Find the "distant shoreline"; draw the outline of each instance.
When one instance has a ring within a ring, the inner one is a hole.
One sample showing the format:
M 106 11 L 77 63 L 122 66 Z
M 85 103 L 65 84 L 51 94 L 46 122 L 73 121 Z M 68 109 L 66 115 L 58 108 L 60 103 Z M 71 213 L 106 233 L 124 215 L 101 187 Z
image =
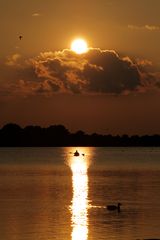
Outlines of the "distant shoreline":
M 74 133 L 69 132 L 69 131 L 65 126 L 61 125 L 52 125 L 46 128 L 43 128 L 39 126 L 29 126 L 22 128 L 18 125 L 13 123 L 9 123 L 4 126 L 0 129 L 0 147 L 67 147 L 72 146 L 79 147 L 77 146 L 100 147 L 160 147 L 160 135 L 157 134 L 153 135 L 149 135 L 139 136 L 137 135 L 129 136 L 125 134 L 121 136 L 119 135 L 114 136 L 110 134 L 104 135 L 99 134 L 95 133 L 91 134 L 88 134 L 80 130 Z

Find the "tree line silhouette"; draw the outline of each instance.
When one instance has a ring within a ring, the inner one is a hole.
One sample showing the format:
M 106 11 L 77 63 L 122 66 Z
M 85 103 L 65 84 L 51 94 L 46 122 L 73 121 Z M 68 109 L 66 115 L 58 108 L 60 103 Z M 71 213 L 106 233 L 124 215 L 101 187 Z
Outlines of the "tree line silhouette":
M 18 125 L 13 123 L 10 123 L 3 126 L 0 130 L 0 147 L 41 147 L 64 146 L 108 146 L 112 147 L 117 146 L 121 147 L 134 146 L 160 146 L 160 135 L 148 135 L 140 136 L 136 135 L 132 136 L 125 135 L 119 136 L 113 136 L 109 134 L 107 135 L 103 135 L 95 133 L 91 134 L 88 134 L 80 130 L 74 133 L 69 132 L 69 131 L 65 126 L 61 125 L 52 125 L 48 127 L 44 128 L 39 126 L 27 126 L 23 128 Z

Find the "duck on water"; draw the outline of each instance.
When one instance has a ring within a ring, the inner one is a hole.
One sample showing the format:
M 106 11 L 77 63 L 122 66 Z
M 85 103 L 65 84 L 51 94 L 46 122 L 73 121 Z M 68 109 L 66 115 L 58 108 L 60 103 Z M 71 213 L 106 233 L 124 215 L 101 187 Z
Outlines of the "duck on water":
M 120 206 L 123 204 L 119 203 L 116 205 L 107 205 L 107 210 L 110 211 L 115 211 L 116 209 L 116 211 L 120 212 Z

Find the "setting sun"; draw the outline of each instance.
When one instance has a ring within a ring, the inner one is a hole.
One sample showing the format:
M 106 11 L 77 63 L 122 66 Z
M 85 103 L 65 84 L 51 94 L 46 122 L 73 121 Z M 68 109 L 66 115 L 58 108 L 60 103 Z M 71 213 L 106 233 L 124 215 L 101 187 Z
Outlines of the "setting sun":
M 83 39 L 76 39 L 72 41 L 71 46 L 71 50 L 78 54 L 80 54 L 84 53 L 88 51 L 88 47 L 87 42 Z

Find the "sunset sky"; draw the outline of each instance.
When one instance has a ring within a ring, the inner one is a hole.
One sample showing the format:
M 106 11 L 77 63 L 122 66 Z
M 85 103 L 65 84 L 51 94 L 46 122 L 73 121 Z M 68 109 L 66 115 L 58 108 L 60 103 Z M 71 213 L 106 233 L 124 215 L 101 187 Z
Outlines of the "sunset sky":
M 0 0 L 0 14 L 1 18 L 0 25 L 1 38 L 0 51 L 0 127 L 9 122 L 17 123 L 23 127 L 27 125 L 36 125 L 47 126 L 57 124 L 63 124 L 72 132 L 80 129 L 90 133 L 94 132 L 106 134 L 140 134 L 160 134 L 160 19 L 159 15 L 160 5 L 160 0 L 79 0 L 75 1 L 57 0 Z M 70 49 L 71 42 L 77 38 L 85 39 L 89 48 L 87 52 L 82 54 L 77 54 Z M 21 41 L 18 36 L 22 36 Z

